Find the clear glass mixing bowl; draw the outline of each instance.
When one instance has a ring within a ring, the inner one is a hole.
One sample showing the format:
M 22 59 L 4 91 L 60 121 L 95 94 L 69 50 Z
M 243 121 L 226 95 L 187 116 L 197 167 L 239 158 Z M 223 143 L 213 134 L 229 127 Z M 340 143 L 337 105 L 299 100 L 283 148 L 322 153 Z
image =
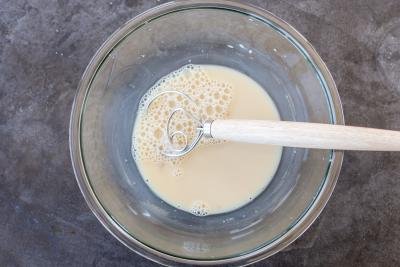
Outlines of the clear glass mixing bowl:
M 131 134 L 140 98 L 159 78 L 188 63 L 224 65 L 243 72 L 261 84 L 275 102 L 283 120 L 344 124 L 339 96 L 331 76 L 325 65 L 310 44 L 291 26 L 267 11 L 234 2 L 197 0 L 164 4 L 148 11 L 129 21 L 118 30 L 105 42 L 92 59 L 84 74 L 73 106 L 70 129 L 70 145 L 73 164 L 79 186 L 91 209 L 105 227 L 124 244 L 141 255 L 163 264 L 210 264 L 229 263 L 237 265 L 247 264 L 271 255 L 282 249 L 302 234 L 316 218 L 328 200 L 335 185 L 342 161 L 342 152 L 336 151 L 285 148 L 278 171 L 266 190 L 251 203 L 230 213 L 203 217 L 197 217 L 169 206 L 152 193 L 142 179 L 131 155 Z

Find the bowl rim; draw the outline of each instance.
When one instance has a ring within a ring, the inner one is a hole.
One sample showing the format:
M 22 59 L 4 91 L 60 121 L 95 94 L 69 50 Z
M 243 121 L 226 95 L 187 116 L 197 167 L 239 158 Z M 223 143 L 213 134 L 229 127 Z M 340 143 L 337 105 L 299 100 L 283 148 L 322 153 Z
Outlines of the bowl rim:
M 100 222 L 113 236 L 130 249 L 144 257 L 153 261 L 164 265 L 179 264 L 214 265 L 221 264 L 246 265 L 262 260 L 282 250 L 303 234 L 320 214 L 330 197 L 336 184 L 340 171 L 343 159 L 343 151 L 332 151 L 331 162 L 320 190 L 310 207 L 302 214 L 300 219 L 285 233 L 268 244 L 247 253 L 232 257 L 220 259 L 200 260 L 178 257 L 160 251 L 150 247 L 136 239 L 126 232 L 123 227 L 114 220 L 108 213 L 97 198 L 91 186 L 85 169 L 81 152 L 81 139 L 80 135 L 83 106 L 92 81 L 98 69 L 115 46 L 134 30 L 150 21 L 168 13 L 190 9 L 207 8 L 214 8 L 239 12 L 256 18 L 286 33 L 302 52 L 306 54 L 322 79 L 330 106 L 332 124 L 344 125 L 344 116 L 341 101 L 333 78 L 327 67 L 314 48 L 299 32 L 286 22 L 270 12 L 258 7 L 229 0 L 186 0 L 184 1 L 174 1 L 159 5 L 142 13 L 128 21 L 116 30 L 100 47 L 90 61 L 83 74 L 78 86 L 72 107 L 69 129 L 69 145 L 72 164 L 75 176 L 81 192 L 88 206 Z

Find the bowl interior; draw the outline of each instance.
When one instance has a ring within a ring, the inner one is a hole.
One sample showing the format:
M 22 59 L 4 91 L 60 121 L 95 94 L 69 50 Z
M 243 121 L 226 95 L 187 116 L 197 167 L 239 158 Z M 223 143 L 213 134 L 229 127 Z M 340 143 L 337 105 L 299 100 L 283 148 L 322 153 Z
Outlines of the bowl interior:
M 131 134 L 140 98 L 158 79 L 185 64 L 213 64 L 227 66 L 243 72 L 254 79 L 265 89 L 275 102 L 283 120 L 334 123 L 330 93 L 321 74 L 303 48 L 285 31 L 271 21 L 228 8 L 204 7 L 189 7 L 178 10 L 165 12 L 132 27 L 123 27 L 124 37 L 103 55 L 102 60 L 90 63 L 98 66 L 84 97 L 80 125 L 80 143 L 85 175 L 98 202 L 119 229 L 143 244 L 166 254 L 188 259 L 206 260 L 231 258 L 248 253 L 273 242 L 286 233 L 302 218 L 318 195 L 326 179 L 333 151 L 285 148 L 278 171 L 266 190 L 251 203 L 233 212 L 205 217 L 197 217 L 169 206 L 152 193 L 142 179 L 131 154 Z

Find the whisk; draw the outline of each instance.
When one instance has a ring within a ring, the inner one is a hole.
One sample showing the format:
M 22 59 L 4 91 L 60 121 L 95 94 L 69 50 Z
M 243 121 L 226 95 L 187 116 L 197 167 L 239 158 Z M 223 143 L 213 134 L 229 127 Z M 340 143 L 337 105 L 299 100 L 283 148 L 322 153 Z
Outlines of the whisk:
M 167 144 L 163 154 L 170 157 L 179 157 L 185 155 L 193 150 L 202 138 L 212 138 L 221 140 L 259 144 L 275 145 L 289 147 L 295 147 L 317 149 L 352 150 L 367 151 L 400 151 L 400 131 L 397 131 L 340 125 L 286 121 L 254 120 L 243 120 L 227 119 L 205 120 L 180 106 L 173 109 L 168 117 L 165 129 Z M 182 131 L 178 130 L 171 132 L 171 120 L 179 113 L 184 114 L 193 120 L 196 125 L 196 135 L 189 143 L 188 136 Z M 178 94 L 194 104 L 196 103 L 190 96 L 182 92 L 174 90 L 168 90 L 160 93 L 148 100 L 146 110 L 148 110 L 150 105 L 158 98 L 166 94 Z M 180 136 L 183 140 L 183 144 L 178 146 L 174 143 L 174 139 Z

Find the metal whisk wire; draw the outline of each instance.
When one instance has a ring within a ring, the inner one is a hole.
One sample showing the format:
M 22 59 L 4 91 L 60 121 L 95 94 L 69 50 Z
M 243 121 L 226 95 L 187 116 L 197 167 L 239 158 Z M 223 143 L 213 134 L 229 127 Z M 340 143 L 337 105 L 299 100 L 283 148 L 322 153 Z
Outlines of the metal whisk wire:
M 197 117 L 191 112 L 187 110 L 182 107 L 174 108 L 168 117 L 164 132 L 166 133 L 167 149 L 161 152 L 166 156 L 173 157 L 179 157 L 184 155 L 188 153 L 193 150 L 195 146 L 199 143 L 204 133 L 204 123 L 201 118 Z M 190 144 L 186 133 L 182 131 L 178 130 L 171 132 L 171 128 L 172 120 L 177 113 L 182 113 L 186 116 L 190 118 L 197 124 L 196 131 L 197 131 L 196 135 L 193 139 Z M 185 98 L 197 108 L 196 102 L 188 95 L 182 92 L 175 90 L 167 90 L 159 93 L 147 101 L 146 107 L 145 109 L 147 113 L 151 104 L 157 99 L 164 95 L 171 94 L 177 94 Z M 180 137 L 181 136 L 184 141 L 182 146 L 178 147 L 174 143 L 174 138 Z

